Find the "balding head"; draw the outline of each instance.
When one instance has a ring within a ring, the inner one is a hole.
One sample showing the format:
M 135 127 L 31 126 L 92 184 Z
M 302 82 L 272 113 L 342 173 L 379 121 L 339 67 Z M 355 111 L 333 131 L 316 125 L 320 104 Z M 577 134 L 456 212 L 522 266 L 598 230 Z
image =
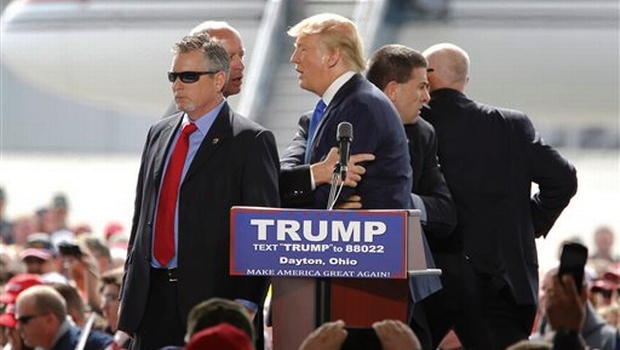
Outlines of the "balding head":
M 447 43 L 442 43 L 431 46 L 422 53 L 428 62 L 429 72 L 428 76 L 431 92 L 443 88 L 448 88 L 463 92 L 469 79 L 469 67 L 470 63 L 469 56 L 463 49 L 453 44 Z
M 24 290 L 17 298 L 15 308 L 18 322 L 17 327 L 25 344 L 31 348 L 37 348 L 52 349 L 57 335 L 62 325 L 66 318 L 67 312 L 66 303 L 62 296 L 52 287 L 45 285 L 38 285 Z
M 234 32 L 238 34 L 238 31 L 227 22 L 223 21 L 214 21 L 210 20 L 201 23 L 195 27 L 190 31 L 189 35 L 192 35 L 203 32 L 214 35 L 210 32 L 215 31 L 225 30 Z
M 47 313 L 52 313 L 61 324 L 64 321 L 67 315 L 67 307 L 66 302 L 62 295 L 52 287 L 47 285 L 37 285 L 39 286 L 34 286 L 20 293 L 16 301 L 16 309 L 18 315 L 35 314 L 37 315 Z M 29 307 L 29 312 L 23 312 L 22 307 L 20 306 Z
M 245 53 L 245 49 L 240 35 L 237 29 L 236 29 L 226 22 L 222 21 L 206 21 L 194 27 L 190 32 L 190 35 L 194 35 L 204 33 L 219 41 L 226 50 L 229 56 L 230 64 L 230 76 L 224 91 L 224 97 L 240 94 L 243 77 L 245 67 L 243 61 Z

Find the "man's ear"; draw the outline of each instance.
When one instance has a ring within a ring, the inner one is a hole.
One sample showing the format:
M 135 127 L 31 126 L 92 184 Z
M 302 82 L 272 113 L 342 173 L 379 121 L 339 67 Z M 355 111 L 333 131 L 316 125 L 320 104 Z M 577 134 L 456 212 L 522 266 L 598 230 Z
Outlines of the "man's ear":
M 397 90 L 398 84 L 396 81 L 391 81 L 384 87 L 383 91 L 388 98 L 393 102 L 396 100 L 398 92 Z
M 216 85 L 217 90 L 221 92 L 223 91 L 226 85 L 228 76 L 224 71 L 219 71 L 221 72 L 216 73 L 215 79 Z
M 327 63 L 329 68 L 332 68 L 338 64 L 341 58 L 341 53 L 340 49 L 332 49 L 327 55 Z

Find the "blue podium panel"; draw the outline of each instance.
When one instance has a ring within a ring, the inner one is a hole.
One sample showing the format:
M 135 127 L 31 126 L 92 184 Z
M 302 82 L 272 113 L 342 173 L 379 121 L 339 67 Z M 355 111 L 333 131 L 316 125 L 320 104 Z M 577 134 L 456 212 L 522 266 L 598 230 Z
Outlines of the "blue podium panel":
M 253 275 L 287 277 L 301 277 L 407 279 L 407 210 L 307 210 L 251 207 L 232 207 L 231 212 L 231 251 L 230 273 L 234 275 Z

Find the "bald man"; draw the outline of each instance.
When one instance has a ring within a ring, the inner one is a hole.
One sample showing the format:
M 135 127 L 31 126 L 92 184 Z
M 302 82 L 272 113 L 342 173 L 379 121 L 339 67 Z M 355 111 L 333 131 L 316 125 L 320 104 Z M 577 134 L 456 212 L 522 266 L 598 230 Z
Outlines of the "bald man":
M 525 113 L 485 105 L 471 100 L 464 93 L 469 77 L 469 54 L 454 44 L 437 44 L 422 52 L 428 62 L 428 77 L 431 94 L 429 106 L 421 115 L 435 127 L 438 140 L 438 154 L 444 175 L 457 207 L 458 222 L 453 234 L 444 241 L 442 249 L 433 251 L 437 265 L 443 270 L 442 281 L 444 289 L 429 298 L 426 303 L 434 346 L 438 344 L 448 331 L 453 327 L 466 349 L 502 349 L 529 336 L 536 311 L 538 288 L 537 256 L 535 238 L 546 236 L 561 213 L 577 190 L 576 169 L 555 150 L 543 142 Z M 531 182 L 538 184 L 538 191 L 531 196 Z
M 230 63 L 230 77 L 224 89 L 224 97 L 240 94 L 243 76 L 245 67 L 243 61 L 245 51 L 241 37 L 238 31 L 228 23 L 223 21 L 206 21 L 197 26 L 190 31 L 190 35 L 198 33 L 207 33 L 213 38 L 219 41 L 229 55 Z
M 16 301 L 16 313 L 17 327 L 26 346 L 37 349 L 50 350 L 77 349 L 82 335 L 82 330 L 68 319 L 66 302 L 60 293 L 50 286 L 38 285 L 27 289 L 20 293 Z M 113 342 L 113 338 L 109 335 L 99 332 L 90 332 L 86 337 L 86 341 L 82 349 L 87 350 L 104 349 Z

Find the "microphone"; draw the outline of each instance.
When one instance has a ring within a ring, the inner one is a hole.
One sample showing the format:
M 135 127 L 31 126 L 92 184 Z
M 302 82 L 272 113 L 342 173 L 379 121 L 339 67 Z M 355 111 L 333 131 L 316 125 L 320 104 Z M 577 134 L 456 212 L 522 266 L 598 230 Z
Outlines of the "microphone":
M 347 122 L 340 122 L 337 127 L 337 133 L 336 137 L 339 145 L 339 155 L 340 153 L 339 167 L 340 179 L 344 182 L 345 178 L 346 180 L 347 167 L 350 155 L 350 146 L 353 139 L 353 128 L 351 123 Z

